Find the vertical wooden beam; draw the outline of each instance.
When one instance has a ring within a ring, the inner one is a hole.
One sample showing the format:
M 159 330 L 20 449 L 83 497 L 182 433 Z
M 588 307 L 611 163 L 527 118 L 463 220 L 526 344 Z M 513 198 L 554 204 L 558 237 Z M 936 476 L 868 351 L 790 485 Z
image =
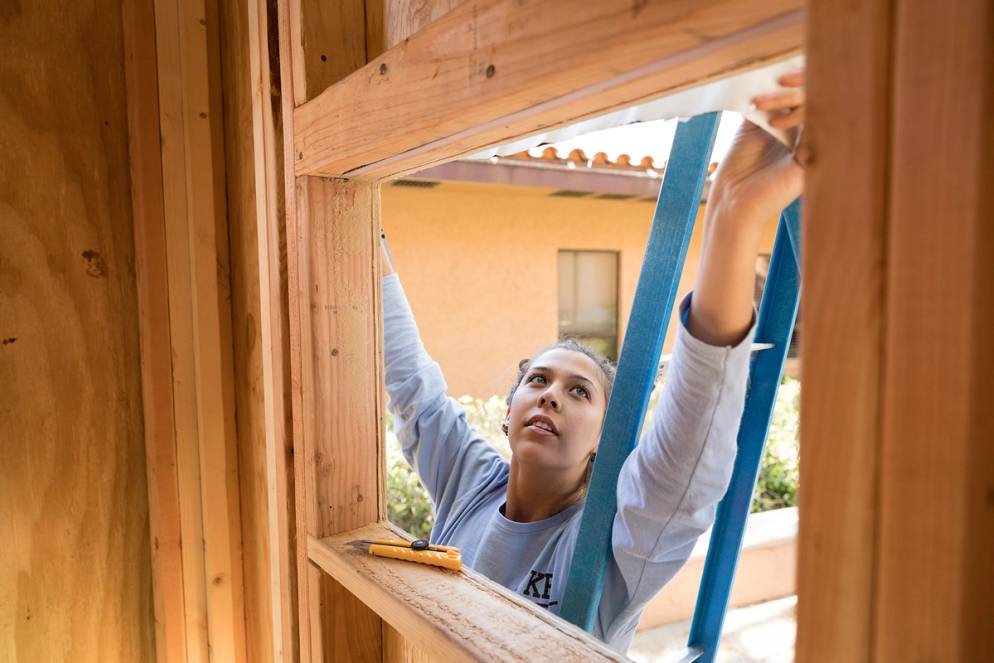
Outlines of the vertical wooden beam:
M 293 297 L 298 303 L 299 344 L 299 410 L 295 409 L 297 459 L 304 472 L 298 472 L 298 531 L 315 536 L 327 536 L 377 521 L 383 512 L 381 465 L 381 372 L 377 334 L 378 302 L 376 248 L 378 240 L 374 198 L 377 194 L 375 185 L 319 178 L 297 178 L 297 226 L 290 271 L 298 275 Z M 312 564 L 307 562 L 311 660 L 380 660 L 380 618 Z M 301 621 L 306 607 L 301 606 Z
M 185 0 L 179 3 L 156 0 L 155 11 L 164 207 L 169 299 L 169 318 L 173 363 L 174 422 L 183 542 L 183 574 L 188 660 L 245 660 L 245 645 L 241 541 L 234 408 L 227 227 L 225 207 L 217 5 L 203 0 Z
M 382 468 L 382 370 L 379 347 L 378 192 L 374 185 L 293 176 L 292 109 L 365 62 L 365 38 L 365 18 L 361 1 L 322 10 L 316 0 L 290 0 L 279 4 L 280 74 L 282 83 L 286 211 L 295 492 L 300 658 L 305 661 L 379 661 L 382 657 L 382 619 L 307 559 L 306 535 L 321 537 L 374 522 L 385 514 Z
M 884 341 L 886 202 L 888 172 L 891 0 L 845 3 L 834 0 L 813 0 L 808 6 L 808 138 L 812 158 L 807 162 L 803 242 L 804 324 L 800 470 L 804 487 L 800 495 L 797 661 L 866 661 L 871 658 L 876 550 L 879 443 L 883 410 L 882 381 Z
M 222 79 L 223 83 L 226 193 L 231 253 L 232 310 L 241 519 L 243 547 L 247 660 L 252 661 L 296 661 L 296 561 L 292 556 L 293 518 L 292 448 L 290 434 L 288 320 L 286 316 L 285 239 L 282 226 L 283 194 L 278 62 L 276 44 L 276 4 L 265 0 L 220 0 Z
M 989 411 L 994 398 L 994 313 L 988 298 L 994 279 L 994 230 L 990 224 L 992 204 L 984 186 L 994 178 L 994 134 L 985 120 L 994 109 L 994 48 L 990 39 L 994 10 L 985 0 L 876 2 L 851 5 L 824 0 L 810 5 L 809 118 L 812 158 L 809 164 L 805 242 L 806 292 L 801 462 L 802 476 L 797 657 L 798 661 L 989 660 L 994 656 L 994 638 L 988 626 L 994 618 L 994 427 Z
M 994 311 L 990 301 L 994 278 L 990 247 L 994 245 L 990 198 L 994 145 L 989 124 L 994 107 L 994 8 L 988 0 L 954 0 L 946 3 L 912 0 L 896 3 L 894 52 L 888 253 L 885 395 L 881 467 L 874 660 L 994 660 L 994 472 L 994 440 L 991 409 L 994 399 L 991 353 Z
M 125 71 L 128 94 L 128 124 L 132 203 L 135 241 L 135 264 L 138 300 L 143 404 L 154 605 L 156 657 L 158 661 L 187 661 L 187 634 L 185 616 L 182 527 L 175 438 L 171 340 L 169 320 L 168 278 L 166 247 L 155 40 L 147 37 L 155 31 L 153 0 L 126 0 L 121 4 L 124 23 Z

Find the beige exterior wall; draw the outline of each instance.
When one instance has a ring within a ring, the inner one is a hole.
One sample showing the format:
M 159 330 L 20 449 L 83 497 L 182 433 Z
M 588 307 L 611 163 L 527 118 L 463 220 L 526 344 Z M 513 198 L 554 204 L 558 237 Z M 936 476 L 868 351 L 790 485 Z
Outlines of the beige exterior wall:
M 447 182 L 430 189 L 382 186 L 382 217 L 394 261 L 417 319 L 425 346 L 444 372 L 452 396 L 470 395 L 482 398 L 507 392 L 516 374 L 517 362 L 558 339 L 558 251 L 562 249 L 618 251 L 619 257 L 619 341 L 623 339 L 654 209 L 650 201 L 555 197 L 550 189 Z M 699 263 L 702 225 L 699 215 L 677 297 L 691 290 Z M 771 251 L 776 219 L 770 221 L 764 251 Z M 672 320 L 665 347 L 670 348 L 675 327 Z

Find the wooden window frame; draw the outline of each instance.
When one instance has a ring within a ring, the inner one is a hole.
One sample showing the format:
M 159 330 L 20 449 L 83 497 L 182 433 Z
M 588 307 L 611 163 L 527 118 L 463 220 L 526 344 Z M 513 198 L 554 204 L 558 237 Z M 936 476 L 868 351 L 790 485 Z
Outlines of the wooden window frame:
M 501 142 L 633 104 L 795 55 L 803 45 L 803 17 L 800 0 L 700 0 L 690 9 L 682 3 L 638 3 L 616 0 L 579 4 L 561 0 L 526 2 L 499 0 L 463 3 L 372 59 L 375 44 L 353 45 L 356 68 L 327 72 L 318 53 L 350 42 L 335 37 L 359 32 L 364 18 L 342 14 L 324 16 L 312 0 L 291 0 L 279 6 L 289 283 L 290 353 L 295 468 L 300 650 L 301 660 L 381 659 L 394 642 L 458 659 L 487 659 L 515 654 L 554 658 L 573 652 L 591 659 L 612 659 L 618 656 L 576 628 L 548 617 L 527 620 L 538 637 L 524 638 L 510 626 L 517 615 L 538 614 L 518 597 L 492 584 L 448 604 L 416 589 L 423 569 L 392 566 L 388 571 L 404 583 L 383 583 L 377 562 L 346 552 L 341 542 L 374 533 L 387 534 L 383 439 L 383 371 L 378 252 L 379 183 Z M 502 619 L 480 618 L 510 602 L 515 607 Z M 596 49 L 569 48 L 577 43 L 598 45 Z M 487 584 L 470 572 L 470 582 Z

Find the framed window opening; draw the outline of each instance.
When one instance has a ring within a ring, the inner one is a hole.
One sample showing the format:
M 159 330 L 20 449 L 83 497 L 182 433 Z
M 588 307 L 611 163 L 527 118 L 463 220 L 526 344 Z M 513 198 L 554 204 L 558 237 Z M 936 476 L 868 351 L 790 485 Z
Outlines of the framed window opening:
M 342 537 L 390 533 L 385 524 L 382 332 L 378 284 L 379 183 L 487 147 L 706 82 L 796 54 L 804 41 L 801 0 L 713 0 L 692 12 L 675 16 L 667 3 L 649 3 L 633 13 L 630 4 L 619 0 L 582 4 L 558 0 L 523 5 L 512 0 L 459 4 L 435 20 L 386 37 L 384 44 L 356 44 L 355 65 L 336 72 L 324 64 L 328 51 L 315 36 L 342 34 L 341 17 L 324 16 L 313 0 L 279 4 L 288 248 L 291 390 L 297 504 L 298 568 L 300 655 L 302 660 L 385 658 L 388 639 L 357 642 L 331 626 L 337 615 L 349 614 L 353 632 L 385 633 L 396 627 L 404 641 L 419 649 L 442 642 L 430 630 L 448 610 L 458 614 L 444 640 L 453 658 L 488 658 L 520 650 L 522 658 L 542 657 L 533 647 L 538 640 L 549 657 L 562 658 L 579 646 L 587 660 L 615 660 L 618 655 L 563 621 L 535 611 L 531 638 L 518 638 L 487 616 L 496 594 L 508 600 L 514 595 L 497 588 L 494 595 L 469 593 L 480 600 L 440 605 L 431 620 L 418 608 L 431 594 L 404 597 L 398 587 L 362 585 L 363 597 L 354 593 L 358 560 L 341 552 Z M 570 44 L 597 43 L 599 48 L 580 52 Z M 708 33 L 706 43 L 686 36 Z M 480 639 L 478 627 L 488 627 L 488 637 Z M 477 42 L 485 24 L 487 42 Z M 398 569 L 414 585 L 414 576 Z

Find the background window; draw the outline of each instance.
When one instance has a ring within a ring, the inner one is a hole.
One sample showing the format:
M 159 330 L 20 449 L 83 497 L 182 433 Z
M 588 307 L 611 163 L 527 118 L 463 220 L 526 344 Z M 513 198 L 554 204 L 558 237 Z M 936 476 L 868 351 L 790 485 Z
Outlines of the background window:
M 588 345 L 611 360 L 617 360 L 618 337 L 618 253 L 613 251 L 584 251 L 560 250 L 558 254 L 559 286 L 559 339 L 573 338 Z

